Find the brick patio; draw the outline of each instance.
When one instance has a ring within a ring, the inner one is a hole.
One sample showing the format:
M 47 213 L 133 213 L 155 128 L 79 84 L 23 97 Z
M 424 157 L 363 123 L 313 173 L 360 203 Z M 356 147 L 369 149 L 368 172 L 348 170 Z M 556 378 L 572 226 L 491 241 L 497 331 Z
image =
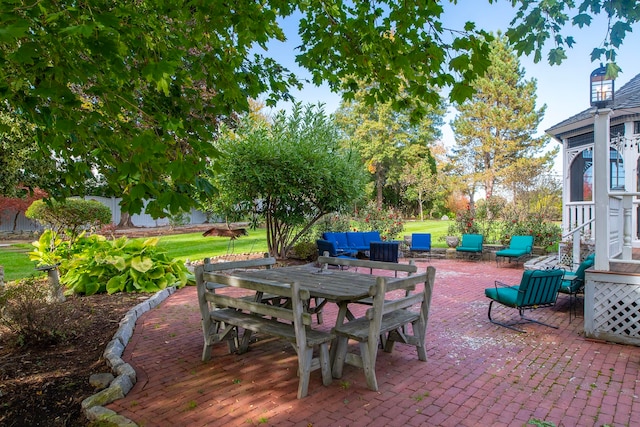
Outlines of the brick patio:
M 107 406 L 141 426 L 225 426 L 230 425 L 319 426 L 522 426 L 532 421 L 545 421 L 558 426 L 631 426 L 640 424 L 640 348 L 586 340 L 581 333 L 582 316 L 569 323 L 569 298 L 560 294 L 557 306 L 527 313 L 532 317 L 561 327 L 557 330 L 536 324 L 525 324 L 526 335 L 491 324 L 487 318 L 488 299 L 484 295 L 484 288 L 492 286 L 495 279 L 512 284 L 519 283 L 523 267 L 496 267 L 496 263 L 437 259 L 429 262 L 417 261 L 421 272 L 429 264 L 436 267 L 436 281 L 427 331 L 428 362 L 418 362 L 414 347 L 397 345 L 392 354 L 379 352 L 376 369 L 380 392 L 367 390 L 362 370 L 347 365 L 343 378 L 326 387 L 322 386 L 319 371 L 312 373 L 309 396 L 301 400 L 297 399 L 296 355 L 287 343 L 272 339 L 259 340 L 243 355 L 227 354 L 226 344 L 215 345 L 211 362 L 201 363 L 202 335 L 195 287 L 183 288 L 139 319 L 133 336 L 122 358 L 136 369 L 138 382 L 126 397 Z M 325 312 L 325 328 L 333 325 L 336 309 L 330 303 Z M 495 312 L 506 319 L 517 317 L 517 310 L 500 308 Z M 403 372 L 414 372 L 407 378 Z

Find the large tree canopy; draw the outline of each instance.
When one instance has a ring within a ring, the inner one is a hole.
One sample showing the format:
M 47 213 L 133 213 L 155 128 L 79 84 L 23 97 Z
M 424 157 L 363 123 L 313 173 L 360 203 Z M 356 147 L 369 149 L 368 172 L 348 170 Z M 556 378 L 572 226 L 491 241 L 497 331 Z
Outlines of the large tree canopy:
M 303 38 L 296 61 L 311 71 L 314 82 L 327 81 L 333 90 L 342 91 L 347 99 L 354 96 L 360 81 L 373 88 L 368 102 L 392 100 L 394 108 L 410 107 L 416 117 L 438 102 L 438 90 L 450 86 L 451 100 L 462 101 L 472 94 L 471 82 L 487 69 L 488 35 L 470 22 L 461 29 L 445 29 L 442 23 L 443 1 L 308 1 L 266 0 L 259 2 L 187 2 L 167 0 L 120 1 L 106 0 L 66 1 L 40 0 L 36 1 L 0 0 L 0 92 L 7 107 L 33 126 L 40 157 L 55 157 L 65 184 L 46 189 L 58 196 L 71 195 L 90 175 L 99 172 L 114 191 L 123 193 L 123 210 L 139 213 L 145 199 L 154 199 L 146 210 L 157 216 L 191 207 L 194 192 L 209 193 L 212 189 L 203 173 L 207 159 L 217 155 L 212 145 L 218 124 L 235 113 L 248 110 L 247 97 L 266 96 L 269 104 L 288 97 L 290 89 L 300 84 L 293 74 L 260 51 L 271 40 L 284 40 L 280 21 L 296 12 L 302 13 L 298 31 Z M 605 13 L 611 17 L 611 45 L 593 53 L 614 59 L 615 49 L 640 16 L 640 7 L 636 1 L 584 0 L 577 9 L 574 1 L 539 0 L 511 0 L 519 9 L 508 33 L 518 52 L 532 53 L 540 60 L 548 38 L 556 43 L 549 53 L 549 62 L 558 63 L 574 39 L 563 35 L 566 25 L 588 26 L 591 15 Z M 406 86 L 407 99 L 396 97 L 400 86 Z

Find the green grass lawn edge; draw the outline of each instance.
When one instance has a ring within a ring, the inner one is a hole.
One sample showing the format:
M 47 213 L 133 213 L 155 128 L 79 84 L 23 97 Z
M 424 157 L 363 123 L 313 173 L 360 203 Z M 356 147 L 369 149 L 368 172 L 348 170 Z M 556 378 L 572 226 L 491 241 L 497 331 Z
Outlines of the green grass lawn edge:
M 231 242 L 225 237 L 203 237 L 200 232 L 161 236 L 158 244 L 159 248 L 165 249 L 170 257 L 184 261 L 189 260 L 194 261 L 209 257 L 255 253 L 263 253 L 267 251 L 266 229 L 257 229 L 248 231 L 248 235 Z M 0 247 L 0 265 L 4 266 L 5 281 L 13 281 L 35 275 L 40 276 L 43 274 L 35 270 L 36 263 L 28 259 L 28 252 L 33 249 L 30 243 L 21 243 Z M 432 247 L 447 247 L 443 239 L 446 234 L 451 221 L 430 220 L 422 221 L 409 221 L 404 222 L 404 229 L 397 238 L 401 240 L 407 235 L 414 233 L 432 233 Z

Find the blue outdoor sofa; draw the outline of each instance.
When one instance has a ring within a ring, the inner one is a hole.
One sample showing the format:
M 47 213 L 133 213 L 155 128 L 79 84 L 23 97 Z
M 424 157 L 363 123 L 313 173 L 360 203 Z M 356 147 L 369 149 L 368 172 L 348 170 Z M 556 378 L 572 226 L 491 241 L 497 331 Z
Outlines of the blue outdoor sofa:
M 370 251 L 370 242 L 378 242 L 382 241 L 379 231 L 368 231 L 364 232 L 323 232 L 323 240 L 334 242 L 339 251 L 361 252 Z

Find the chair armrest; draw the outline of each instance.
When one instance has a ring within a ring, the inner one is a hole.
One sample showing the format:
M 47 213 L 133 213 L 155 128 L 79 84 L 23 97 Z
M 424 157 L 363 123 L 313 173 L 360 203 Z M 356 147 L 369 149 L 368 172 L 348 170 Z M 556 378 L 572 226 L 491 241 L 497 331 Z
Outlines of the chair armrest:
M 497 290 L 498 288 L 498 286 L 503 287 L 512 287 L 512 285 L 507 284 L 503 282 L 497 280 L 493 283 Z

